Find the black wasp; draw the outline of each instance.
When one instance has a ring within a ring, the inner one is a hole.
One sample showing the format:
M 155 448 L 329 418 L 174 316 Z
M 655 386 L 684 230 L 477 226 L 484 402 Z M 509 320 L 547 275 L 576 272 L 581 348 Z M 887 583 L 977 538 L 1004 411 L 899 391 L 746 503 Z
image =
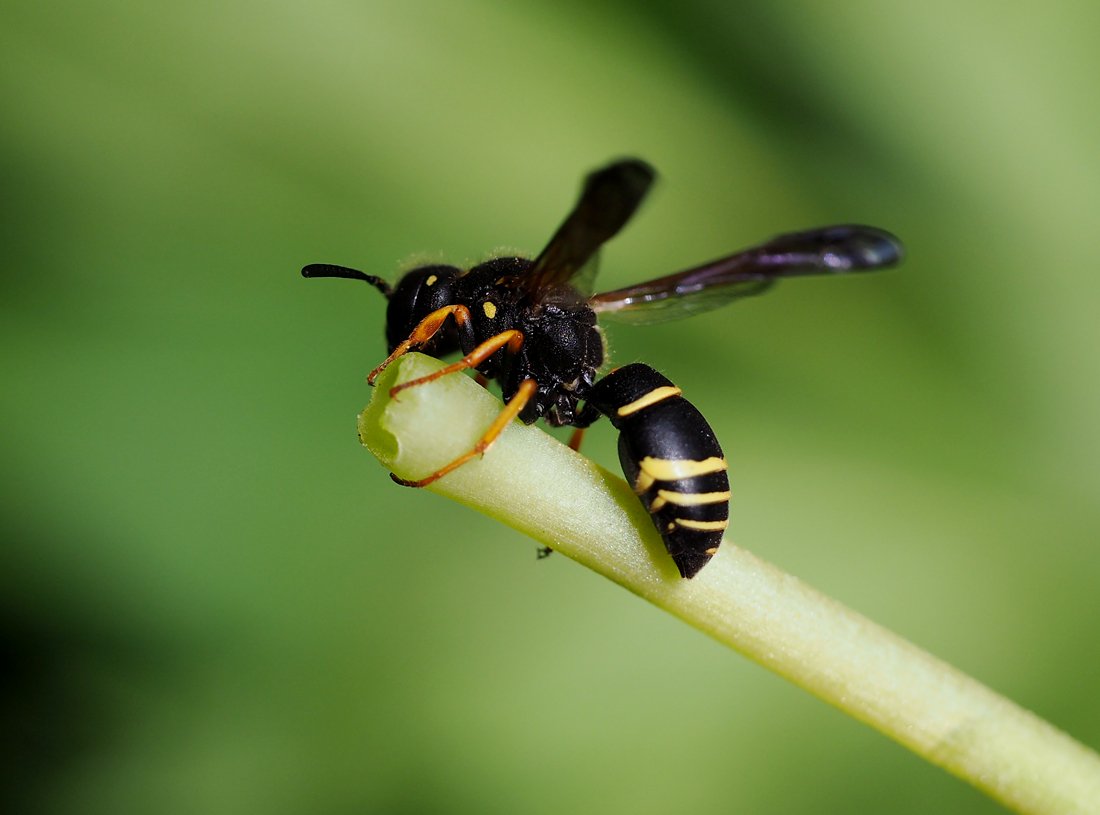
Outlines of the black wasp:
M 466 356 L 434 374 L 396 386 L 390 393 L 424 384 L 447 374 L 473 368 L 482 380 L 498 379 L 506 406 L 472 450 L 420 480 L 393 479 L 406 486 L 423 487 L 486 451 L 514 417 L 530 424 L 543 417 L 551 426 L 575 426 L 571 447 L 578 448 L 583 430 L 604 414 L 620 433 L 619 455 L 623 471 L 649 513 L 682 577 L 693 577 L 717 550 L 727 525 L 730 493 L 726 461 L 710 425 L 672 382 L 644 363 L 629 364 L 597 378 L 606 354 L 596 317 L 604 315 L 640 323 L 677 319 L 766 291 L 780 278 L 874 270 L 894 266 L 903 255 L 899 241 L 888 232 L 867 226 L 839 225 L 781 235 L 757 246 L 659 279 L 600 294 L 592 294 L 598 250 L 630 220 L 656 178 L 653 168 L 639 159 L 624 159 L 589 174 L 578 202 L 537 258 L 499 257 L 464 270 L 444 264 L 413 268 L 393 287 L 378 277 L 340 266 L 313 263 L 302 270 L 304 277 L 340 277 L 367 281 L 387 298 L 386 335 L 390 355 L 367 377 L 371 385 L 386 366 L 413 348 L 438 357 L 459 350 Z

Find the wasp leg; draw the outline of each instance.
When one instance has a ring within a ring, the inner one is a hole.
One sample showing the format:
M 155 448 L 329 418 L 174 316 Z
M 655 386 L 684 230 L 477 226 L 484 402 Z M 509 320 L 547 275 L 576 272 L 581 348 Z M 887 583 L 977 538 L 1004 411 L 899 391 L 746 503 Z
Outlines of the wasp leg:
M 427 343 L 443 326 L 448 318 L 453 317 L 460 330 L 464 329 L 471 325 L 470 311 L 463 305 L 448 305 L 433 312 L 423 319 L 416 327 L 407 339 L 398 344 L 385 360 L 370 372 L 367 378 L 368 384 L 372 385 L 385 368 L 396 359 L 413 349 Z
M 489 378 L 479 372 L 475 375 L 475 380 L 478 384 L 484 388 L 488 389 Z
M 523 333 L 517 330 L 511 329 L 492 337 L 479 345 L 459 361 L 446 366 L 426 376 L 410 380 L 391 388 L 390 393 L 391 398 L 404 389 L 422 385 L 440 378 L 446 375 L 471 368 L 475 368 L 502 348 L 507 348 L 507 353 L 514 354 L 518 352 L 524 340 Z
M 402 479 L 391 473 L 391 477 L 395 482 L 404 486 L 419 488 L 430 484 L 476 457 L 484 455 L 512 420 L 516 418 L 533 396 L 537 393 L 538 385 L 534 379 L 525 379 L 513 397 L 478 441 L 473 448 L 446 465 L 424 478 L 416 480 Z

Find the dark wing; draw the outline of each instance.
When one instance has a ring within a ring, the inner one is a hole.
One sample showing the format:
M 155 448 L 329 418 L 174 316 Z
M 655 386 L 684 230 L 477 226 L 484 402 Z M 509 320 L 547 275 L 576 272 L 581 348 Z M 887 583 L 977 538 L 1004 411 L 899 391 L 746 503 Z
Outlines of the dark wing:
M 516 286 L 533 294 L 536 299 L 571 280 L 577 288 L 590 292 L 597 265 L 597 254 L 600 246 L 614 236 L 630 219 L 646 195 L 655 178 L 655 172 L 651 166 L 639 159 L 622 159 L 592 173 L 587 176 L 578 202 L 528 270 L 514 281 Z
M 872 227 L 855 225 L 839 225 L 780 235 L 760 245 L 688 270 L 647 282 L 594 296 L 588 301 L 595 311 L 618 320 L 640 323 L 652 323 L 677 319 L 724 305 L 736 299 L 761 294 L 781 278 L 809 275 L 850 273 L 888 268 L 900 263 L 903 253 L 901 242 L 887 231 Z

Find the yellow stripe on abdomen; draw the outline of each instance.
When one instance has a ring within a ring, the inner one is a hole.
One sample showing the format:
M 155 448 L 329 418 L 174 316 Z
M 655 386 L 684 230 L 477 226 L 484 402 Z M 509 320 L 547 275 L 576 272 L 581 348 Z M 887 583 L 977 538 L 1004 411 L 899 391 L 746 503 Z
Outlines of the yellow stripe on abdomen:
M 678 506 L 696 506 L 724 502 L 731 498 L 731 491 L 721 491 L 701 493 L 682 493 L 662 489 L 657 491 L 657 496 L 651 503 L 649 509 L 650 513 L 659 511 L 667 504 L 672 504 Z
M 724 531 L 728 526 L 728 520 L 710 521 L 701 521 L 690 519 L 675 518 L 671 524 L 692 530 L 701 531 Z
M 616 413 L 621 417 L 628 416 L 654 404 L 669 398 L 682 395 L 681 389 L 675 386 L 660 386 L 651 390 L 638 399 L 618 408 Z
M 646 456 L 639 463 L 640 470 L 635 486 L 635 492 L 640 494 L 646 491 L 657 481 L 669 482 L 726 471 L 728 467 L 726 460 L 722 457 L 710 457 L 702 460 L 682 459 L 663 459 Z

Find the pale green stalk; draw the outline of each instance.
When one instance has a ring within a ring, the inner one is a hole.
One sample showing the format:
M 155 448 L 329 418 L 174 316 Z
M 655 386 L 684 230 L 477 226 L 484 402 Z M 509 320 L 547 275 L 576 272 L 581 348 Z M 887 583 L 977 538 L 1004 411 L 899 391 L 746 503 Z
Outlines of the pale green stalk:
M 727 540 L 713 561 L 693 580 L 680 579 L 647 515 L 625 482 L 537 429 L 514 422 L 488 453 L 427 488 L 492 516 L 602 574 L 871 726 L 1020 812 L 1059 815 L 1100 813 L 1100 757 L 1052 726 L 960 672 Z M 451 376 L 388 398 L 391 385 L 435 371 L 441 363 L 426 356 L 410 355 L 391 366 L 378 383 L 373 400 L 360 418 L 360 437 L 385 466 L 403 478 L 420 478 L 469 449 L 500 410 L 500 401 L 465 376 Z

